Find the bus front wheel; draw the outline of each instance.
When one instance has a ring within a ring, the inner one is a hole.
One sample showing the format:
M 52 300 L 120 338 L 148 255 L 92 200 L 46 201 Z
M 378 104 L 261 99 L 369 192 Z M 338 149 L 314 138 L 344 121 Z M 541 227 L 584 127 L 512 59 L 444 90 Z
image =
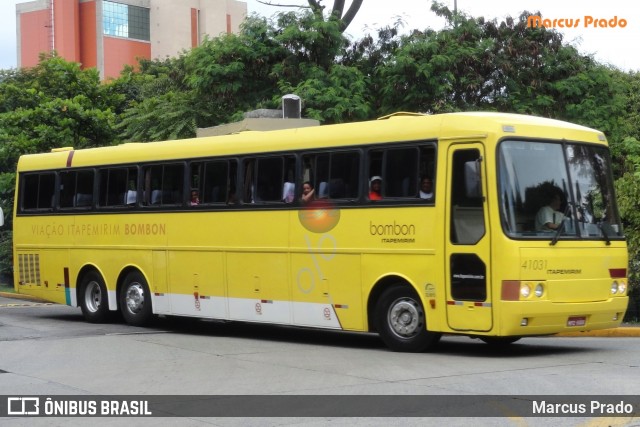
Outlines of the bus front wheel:
M 394 286 L 384 291 L 380 297 L 376 306 L 376 316 L 377 330 L 385 344 L 394 351 L 413 352 L 419 352 L 428 350 L 434 347 L 439 341 L 441 334 L 427 331 L 425 311 L 419 299 L 413 290 L 407 286 Z
M 151 297 L 148 286 L 144 277 L 141 273 L 136 271 L 128 274 L 125 279 L 120 294 L 120 309 L 125 320 L 129 325 L 136 326 L 142 326 L 150 322 L 152 316 Z
M 80 287 L 79 302 L 84 318 L 91 323 L 100 323 L 105 322 L 108 318 L 109 313 L 108 302 L 108 296 L 105 283 L 100 274 L 94 271 L 92 271 L 83 276 Z

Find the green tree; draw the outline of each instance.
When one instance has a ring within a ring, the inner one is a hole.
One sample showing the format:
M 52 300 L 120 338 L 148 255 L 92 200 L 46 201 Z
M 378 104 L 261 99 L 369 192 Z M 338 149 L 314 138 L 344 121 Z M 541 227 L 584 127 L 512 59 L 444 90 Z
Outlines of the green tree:
M 69 146 L 80 148 L 108 145 L 114 142 L 115 134 L 113 127 L 116 117 L 111 108 L 120 102 L 120 96 L 109 92 L 100 82 L 96 69 L 81 70 L 79 64 L 68 62 L 54 54 L 43 56 L 36 67 L 17 70 L 0 70 L 0 203 L 5 213 L 7 221 L 0 233 L 0 273 L 7 274 L 11 272 L 11 213 L 13 205 L 15 182 L 15 172 L 19 155 L 48 151 L 54 148 Z
M 341 32 L 344 32 L 348 27 L 357 14 L 363 4 L 364 0 L 353 0 L 347 9 L 345 0 L 334 0 L 331 10 L 327 17 L 327 20 L 339 21 L 339 28 Z M 324 6 L 322 0 L 307 0 L 308 7 L 319 22 L 325 19 L 324 14 L 326 6 Z M 283 7 L 305 8 L 306 7 L 299 4 L 291 4 L 277 3 L 257 0 L 260 3 L 267 5 Z
M 122 140 L 142 142 L 172 139 L 180 139 L 195 136 L 196 128 L 209 114 L 203 109 L 194 92 L 186 83 L 185 57 L 182 55 L 176 58 L 167 58 L 163 60 L 140 60 L 140 71 L 136 71 L 131 67 L 125 67 L 120 77 L 109 83 L 109 90 L 123 96 L 123 103 L 118 107 L 119 121 L 116 127 Z
M 271 74 L 274 65 L 285 59 L 287 51 L 276 41 L 273 28 L 263 18 L 253 17 L 247 18 L 239 35 L 231 34 L 212 39 L 207 39 L 185 57 L 186 73 L 185 82 L 194 92 L 199 107 L 210 115 L 197 124 L 201 127 L 217 125 L 240 119 L 243 112 L 255 109 L 272 107 L 274 97 L 278 93 L 277 78 Z

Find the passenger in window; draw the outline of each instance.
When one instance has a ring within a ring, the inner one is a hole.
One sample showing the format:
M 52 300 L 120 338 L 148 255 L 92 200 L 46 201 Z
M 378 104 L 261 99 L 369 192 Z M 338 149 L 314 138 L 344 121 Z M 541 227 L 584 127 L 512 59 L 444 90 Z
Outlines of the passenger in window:
M 382 178 L 379 176 L 373 176 L 370 180 L 370 184 L 369 199 L 372 200 L 382 200 L 381 188 L 382 186 Z
M 562 203 L 562 199 L 559 193 L 557 192 L 550 196 L 548 204 L 539 209 L 535 218 L 535 223 L 536 231 L 554 231 L 558 229 L 564 218 L 564 214 L 559 211 Z
M 200 201 L 199 198 L 199 194 L 197 190 L 192 190 L 191 193 L 191 198 L 190 205 L 193 206 L 199 205 Z
M 301 201 L 304 205 L 310 203 L 315 200 L 315 190 L 313 186 L 308 180 L 303 183 Z
M 428 200 L 432 200 L 433 198 L 433 184 L 431 179 L 427 177 L 423 177 L 425 178 L 422 178 L 419 192 L 419 198 Z

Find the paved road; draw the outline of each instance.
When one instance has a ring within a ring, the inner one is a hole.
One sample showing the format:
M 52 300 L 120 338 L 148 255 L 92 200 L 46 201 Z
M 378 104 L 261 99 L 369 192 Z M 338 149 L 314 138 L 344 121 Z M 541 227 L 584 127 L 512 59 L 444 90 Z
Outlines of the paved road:
M 503 350 L 497 350 L 478 341 L 462 337 L 444 337 L 437 353 L 405 354 L 389 352 L 375 335 L 316 331 L 285 327 L 161 319 L 153 328 L 133 328 L 117 320 L 112 323 L 95 325 L 84 322 L 79 309 L 0 297 L 0 395 L 365 395 L 417 396 L 446 395 L 594 395 L 638 395 L 640 374 L 636 338 L 556 337 L 526 339 Z M 289 425 L 432 425 L 559 426 L 639 425 L 640 420 L 631 417 L 588 419 L 522 417 L 506 409 L 502 418 L 455 419 L 387 418 L 279 418 L 259 419 L 220 418 L 140 419 L 98 419 L 101 425 Z M 87 419 L 16 418 L 0 420 L 3 425 L 87 425 Z

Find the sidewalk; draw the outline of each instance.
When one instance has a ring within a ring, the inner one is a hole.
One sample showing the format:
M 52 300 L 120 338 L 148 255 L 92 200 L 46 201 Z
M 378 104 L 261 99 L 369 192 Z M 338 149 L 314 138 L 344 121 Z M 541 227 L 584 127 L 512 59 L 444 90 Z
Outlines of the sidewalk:
M 572 337 L 640 337 L 640 326 L 632 326 L 623 324 L 622 326 L 612 329 L 607 329 L 585 332 L 581 332 L 561 333 L 553 336 Z M 39 303 L 48 302 L 31 296 L 13 293 L 11 292 L 0 292 L 0 297 L 4 298 L 17 299 Z
M 12 292 L 4 292 L 0 291 L 0 297 L 6 298 L 23 300 L 35 302 L 47 302 L 45 301 L 40 299 L 32 296 L 14 293 Z

